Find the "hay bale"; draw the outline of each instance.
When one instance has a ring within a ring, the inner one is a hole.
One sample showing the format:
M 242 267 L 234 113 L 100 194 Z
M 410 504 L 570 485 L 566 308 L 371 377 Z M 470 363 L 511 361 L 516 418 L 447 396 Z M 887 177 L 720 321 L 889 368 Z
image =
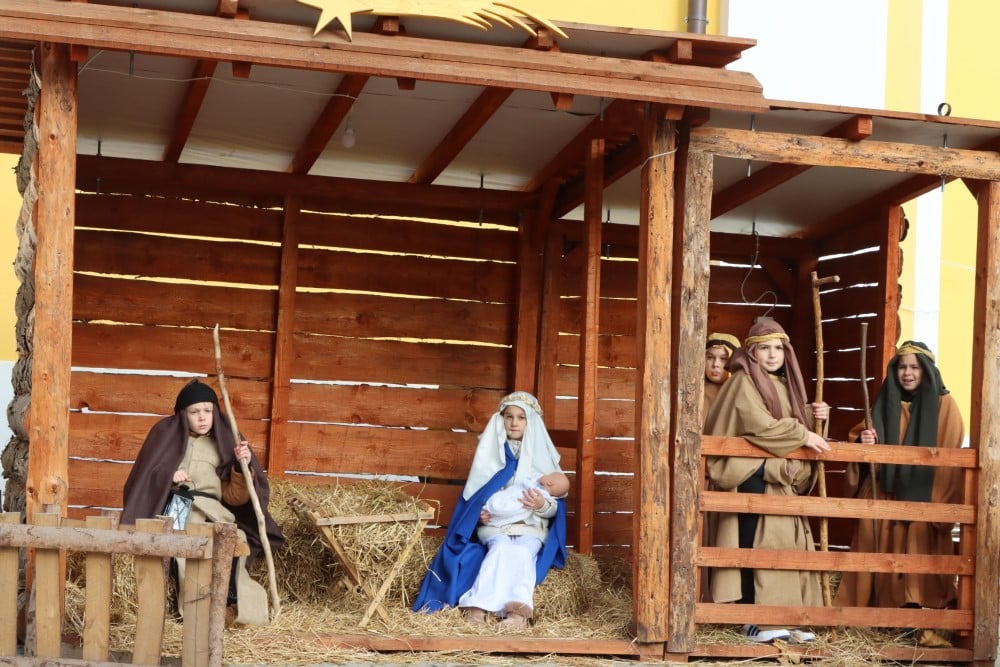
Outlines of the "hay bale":
M 561 569 L 551 569 L 542 583 L 535 590 L 534 598 L 537 615 L 543 614 L 547 617 L 564 619 L 579 616 L 588 612 L 597 598 L 602 587 L 600 571 L 597 562 L 592 556 L 579 554 L 571 551 L 567 556 L 565 567 Z

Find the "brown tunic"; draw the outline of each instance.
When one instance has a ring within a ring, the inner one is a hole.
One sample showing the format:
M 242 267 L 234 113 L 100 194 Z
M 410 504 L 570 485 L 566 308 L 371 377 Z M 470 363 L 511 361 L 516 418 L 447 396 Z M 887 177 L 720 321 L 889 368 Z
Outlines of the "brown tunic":
M 794 417 L 773 418 L 749 375 L 739 369 L 728 379 L 709 413 L 704 430 L 705 434 L 740 436 L 779 457 L 805 445 L 808 429 Z M 808 493 L 816 479 L 812 462 L 779 458 L 711 457 L 708 461 L 708 473 L 711 481 L 720 489 L 734 490 L 764 464 L 765 494 L 792 496 Z M 756 569 L 754 573 L 756 604 L 798 606 L 821 606 L 822 599 L 818 572 Z M 792 516 L 760 515 L 754 540 L 754 548 L 814 551 L 815 547 L 808 521 L 803 517 Z M 712 571 L 711 594 L 714 602 L 732 602 L 741 599 L 739 568 L 719 568 Z M 738 548 L 738 514 L 720 513 L 709 542 L 718 547 Z M 789 392 L 783 378 L 772 376 L 783 414 L 791 415 Z
M 911 604 L 932 608 L 944 608 L 957 597 L 954 577 L 950 575 L 893 573 L 845 572 L 834 599 L 835 606 L 865 606 L 898 607 Z M 953 523 L 859 520 L 856 525 L 851 547 L 852 552 L 908 554 L 955 555 L 955 546 L 952 539 Z M 937 447 L 961 447 L 964 436 L 964 425 L 956 402 L 950 394 L 939 396 Z M 962 470 L 955 468 L 936 468 L 931 492 L 931 503 L 961 503 Z M 847 494 L 862 498 L 872 498 L 872 479 L 870 474 L 859 483 L 860 471 L 858 464 L 849 464 L 847 471 Z M 899 434 L 906 433 L 911 414 L 909 402 L 901 402 Z M 857 440 L 864 425 L 860 424 L 850 431 L 849 441 Z M 894 496 L 876 487 L 877 499 L 891 500 Z M 875 549 L 875 530 L 878 530 L 878 550 Z

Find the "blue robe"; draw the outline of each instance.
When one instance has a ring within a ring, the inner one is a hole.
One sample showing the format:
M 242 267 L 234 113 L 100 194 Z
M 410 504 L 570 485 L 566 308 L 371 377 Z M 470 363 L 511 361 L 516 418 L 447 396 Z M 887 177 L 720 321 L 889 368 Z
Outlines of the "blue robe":
M 443 543 L 428 569 L 412 609 L 430 613 L 458 603 L 459 598 L 473 586 L 487 550 L 476 535 L 481 510 L 490 496 L 501 489 L 515 475 L 517 460 L 509 446 L 505 444 L 506 465 L 467 500 L 460 496 L 457 503 Z M 557 513 L 551 520 L 548 535 L 536 560 L 536 586 L 543 581 L 550 567 L 564 568 L 566 555 L 566 499 L 557 499 Z

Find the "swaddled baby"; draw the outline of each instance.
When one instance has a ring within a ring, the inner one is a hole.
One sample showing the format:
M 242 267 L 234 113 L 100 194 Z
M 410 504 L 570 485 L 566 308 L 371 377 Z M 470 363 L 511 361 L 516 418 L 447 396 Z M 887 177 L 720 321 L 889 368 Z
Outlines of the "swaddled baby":
M 485 504 L 484 509 L 490 517 L 486 524 L 492 526 L 503 526 L 523 521 L 529 518 L 535 510 L 525 507 L 521 500 L 527 490 L 535 490 L 540 492 L 546 504 L 543 508 L 554 502 L 554 499 L 564 497 L 568 493 L 570 485 L 568 477 L 561 472 L 553 472 L 514 484 L 491 495 Z

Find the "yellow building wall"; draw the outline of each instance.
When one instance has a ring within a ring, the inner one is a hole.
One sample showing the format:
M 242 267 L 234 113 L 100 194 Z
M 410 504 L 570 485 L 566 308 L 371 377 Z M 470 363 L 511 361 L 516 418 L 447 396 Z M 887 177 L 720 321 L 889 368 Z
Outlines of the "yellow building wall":
M 14 303 L 18 282 L 14 274 L 13 267 L 17 247 L 16 224 L 21 204 L 21 198 L 17 190 L 16 181 L 13 170 L 18 160 L 17 156 L 0 153 L 0 174 L 4 175 L 0 180 L 0 247 L 0 359 L 0 361 L 14 361 L 17 357 L 14 329 L 16 318 L 14 311 Z
M 971 341 L 976 245 L 977 208 L 975 200 L 963 183 L 956 181 L 947 185 L 944 192 L 940 277 L 940 301 L 937 356 L 944 380 L 961 408 L 965 422 L 969 425 L 972 375 Z M 990 0 L 968 0 L 949 3 L 949 18 L 947 30 L 946 99 L 940 101 L 951 104 L 953 116 L 994 120 L 1000 120 L 1000 91 L 985 83 L 994 78 L 992 60 L 984 57 L 983 45 L 995 40 L 992 29 L 1000 18 L 1000 4 Z M 890 0 L 886 109 L 929 111 L 920 106 L 921 16 L 924 0 Z M 903 339 L 921 339 L 922 333 L 913 329 L 914 282 L 914 233 L 904 243 L 904 269 L 902 277 L 903 299 L 901 312 Z M 915 204 L 904 207 L 915 229 L 920 228 Z

